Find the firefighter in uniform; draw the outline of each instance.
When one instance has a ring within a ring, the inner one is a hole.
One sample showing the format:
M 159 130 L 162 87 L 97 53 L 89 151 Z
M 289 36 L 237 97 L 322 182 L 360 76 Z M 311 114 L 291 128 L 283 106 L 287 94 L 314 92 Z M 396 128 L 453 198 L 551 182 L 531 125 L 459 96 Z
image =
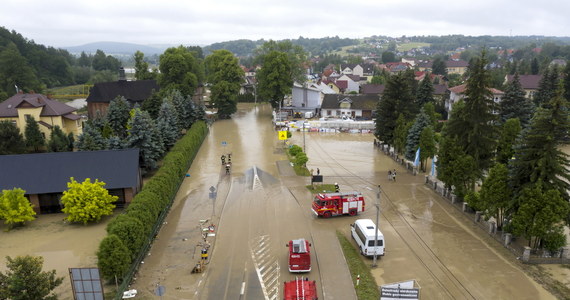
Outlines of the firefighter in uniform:
M 335 182 L 334 186 L 335 184 L 335 191 L 338 193 L 340 190 L 339 184 Z
M 202 248 L 201 253 L 201 259 L 203 260 L 207 260 L 208 258 L 208 249 L 206 248 Z
M 226 170 L 226 174 L 230 174 L 230 169 L 231 165 L 229 164 L 230 163 L 226 164 L 225 168 Z
M 225 155 L 222 155 L 221 158 L 222 165 L 226 164 L 225 163 L 226 158 Z

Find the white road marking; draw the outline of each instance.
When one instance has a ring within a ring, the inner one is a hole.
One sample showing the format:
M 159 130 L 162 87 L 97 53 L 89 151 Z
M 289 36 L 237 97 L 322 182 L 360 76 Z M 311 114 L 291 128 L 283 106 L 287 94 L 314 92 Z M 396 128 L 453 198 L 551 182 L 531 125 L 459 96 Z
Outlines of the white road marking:
M 265 300 L 277 300 L 279 297 L 279 271 L 280 269 L 278 261 L 270 255 L 270 239 L 268 235 L 264 235 L 253 239 L 250 242 L 250 251 L 255 268 L 264 296 Z
M 241 291 L 240 290 L 240 295 L 244 295 L 245 289 L 245 282 L 242 282 Z

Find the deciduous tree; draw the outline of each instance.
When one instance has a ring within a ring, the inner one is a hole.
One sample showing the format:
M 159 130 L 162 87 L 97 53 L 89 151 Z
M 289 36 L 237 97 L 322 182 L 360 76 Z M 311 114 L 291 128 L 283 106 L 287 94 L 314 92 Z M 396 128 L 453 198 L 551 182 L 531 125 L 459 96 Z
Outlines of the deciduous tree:
M 255 50 L 255 63 L 263 67 L 266 63 L 267 57 L 273 52 L 277 52 L 285 54 L 288 62 L 288 67 L 286 71 L 289 78 L 289 82 L 297 81 L 298 82 L 303 83 L 305 80 L 307 58 L 307 54 L 301 45 L 294 45 L 291 41 L 287 40 L 277 42 L 272 40 L 271 41 L 266 42 L 260 47 Z
M 145 80 L 154 79 L 154 73 L 151 72 L 149 68 L 149 64 L 144 60 L 144 55 L 145 54 L 140 51 L 136 51 L 134 55 L 135 67 L 135 78 L 138 80 Z
M 112 214 L 115 207 L 113 203 L 119 198 L 116 196 L 109 195 L 108 190 L 104 188 L 105 183 L 96 179 L 93 183 L 90 178 L 86 178 L 82 183 L 77 182 L 72 176 L 67 184 L 68 190 L 64 191 L 61 200 L 63 207 L 62 211 L 67 215 L 66 220 L 70 222 L 80 222 L 84 224 L 92 222 L 98 222 L 103 216 Z
M 212 85 L 212 101 L 214 105 L 218 110 L 218 116 L 223 119 L 229 118 L 237 109 L 237 96 L 239 92 L 241 82 L 243 81 L 244 73 L 240 66 L 237 58 L 230 52 L 226 50 L 215 50 L 211 55 L 207 56 L 205 62 L 208 80 Z
M 498 229 L 502 229 L 504 220 L 513 203 L 512 196 L 513 198 L 512 189 L 508 184 L 508 170 L 505 164 L 498 163 L 491 168 L 488 177 L 483 182 L 480 192 L 480 197 L 482 208 L 487 216 L 491 216 L 495 218 Z
M 214 106 L 218 109 L 217 114 L 220 119 L 227 119 L 231 117 L 231 115 L 237 111 L 237 94 L 239 91 L 239 86 L 234 85 L 226 81 L 222 81 L 213 85 L 211 91 L 211 100 Z
M 293 82 L 291 74 L 291 66 L 286 53 L 276 51 L 272 51 L 265 55 L 261 69 L 257 73 L 256 77 L 258 81 L 258 86 L 257 90 L 262 99 L 270 102 L 273 108 L 276 108 L 282 106 L 284 97 L 291 93 Z
M 23 225 L 25 222 L 33 220 L 36 213 L 33 209 L 33 207 L 29 200 L 25 196 L 25 191 L 19 188 L 15 188 L 11 190 L 3 190 L 0 194 L 0 217 L 8 227 L 10 229 L 14 226 Z
M 519 136 L 522 129 L 518 117 L 513 119 L 508 119 L 503 125 L 498 144 L 496 153 L 498 154 L 496 159 L 499 163 L 506 164 L 511 160 L 514 154 L 514 150 L 513 146 Z
M 535 249 L 538 248 L 542 240 L 548 237 L 553 240 L 552 234 L 553 230 L 562 226 L 564 218 L 569 214 L 570 210 L 568 201 L 562 198 L 559 191 L 554 189 L 546 189 L 541 180 L 527 186 L 523 189 L 518 197 L 519 208 L 513 216 L 511 226 L 514 234 L 522 236 L 529 241 L 529 246 Z
M 427 126 L 422 130 L 419 141 L 419 148 L 421 149 L 420 154 L 421 167 L 424 172 L 426 171 L 427 160 L 435 156 L 436 150 L 436 144 L 435 135 L 433 130 L 431 126 Z
M 193 95 L 194 92 L 203 78 L 203 64 L 193 55 L 195 54 L 182 45 L 177 47 L 169 48 L 160 56 L 160 66 L 159 64 L 160 73 L 158 79 L 159 84 L 161 88 L 166 90 L 175 89 L 179 90 L 184 95 Z
M 32 256 L 26 255 L 13 258 L 9 256 L 5 257 L 7 261 L 6 265 L 7 269 L 4 274 L 0 272 L 0 296 L 2 299 L 21 300 L 54 300 L 58 298 L 52 291 L 63 282 L 63 277 L 57 277 L 55 269 L 47 272 L 42 271 L 43 265 L 43 257 L 39 256 Z

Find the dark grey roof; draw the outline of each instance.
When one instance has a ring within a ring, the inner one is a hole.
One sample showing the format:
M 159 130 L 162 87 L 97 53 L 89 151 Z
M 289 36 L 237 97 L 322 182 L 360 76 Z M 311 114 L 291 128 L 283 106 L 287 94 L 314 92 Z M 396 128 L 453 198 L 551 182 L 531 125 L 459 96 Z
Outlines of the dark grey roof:
M 361 93 L 364 94 L 383 94 L 385 87 L 384 85 L 380 84 L 366 84 L 361 86 Z
M 40 116 L 60 116 L 69 114 L 77 110 L 70 106 L 51 99 L 44 95 L 40 94 L 30 94 L 18 93 L 4 101 L 0 105 L 0 117 L 18 117 L 18 113 L 17 108 L 22 107 L 43 107 Z
M 67 189 L 67 184 L 72 176 L 77 182 L 83 182 L 85 178 L 90 178 L 93 182 L 97 179 L 106 183 L 105 189 L 126 188 L 137 188 L 139 183 L 139 149 L 126 149 L 124 150 L 86 151 L 74 152 L 63 152 L 15 155 L 0 155 L 0 190 L 18 188 L 22 188 L 29 194 L 59 193 Z
M 351 109 L 375 110 L 377 103 L 380 99 L 378 94 L 357 95 L 343 94 L 325 94 L 321 107 L 321 109 L 339 109 L 341 101 L 351 101 Z
M 94 85 L 86 101 L 89 103 L 101 103 L 99 102 L 109 103 L 118 96 L 122 96 L 131 102 L 141 102 L 150 97 L 152 90 L 159 91 L 159 86 L 155 80 L 141 80 L 133 81 L 119 80 L 119 81 L 99 83 Z

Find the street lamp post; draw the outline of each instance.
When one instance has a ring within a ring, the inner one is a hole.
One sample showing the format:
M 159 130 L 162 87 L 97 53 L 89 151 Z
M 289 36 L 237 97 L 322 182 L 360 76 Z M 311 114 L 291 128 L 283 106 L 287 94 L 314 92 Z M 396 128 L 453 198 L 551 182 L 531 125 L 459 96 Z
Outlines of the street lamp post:
M 377 198 L 377 200 L 375 206 L 377 211 L 376 214 L 376 229 L 375 233 L 374 250 L 373 262 L 371 267 L 377 267 L 377 250 L 379 223 L 380 202 L 380 194 L 381 192 L 380 185 L 378 185 Z
M 305 121 L 307 120 L 303 119 L 302 132 L 303 130 L 303 152 L 307 153 L 306 152 L 305 139 Z

